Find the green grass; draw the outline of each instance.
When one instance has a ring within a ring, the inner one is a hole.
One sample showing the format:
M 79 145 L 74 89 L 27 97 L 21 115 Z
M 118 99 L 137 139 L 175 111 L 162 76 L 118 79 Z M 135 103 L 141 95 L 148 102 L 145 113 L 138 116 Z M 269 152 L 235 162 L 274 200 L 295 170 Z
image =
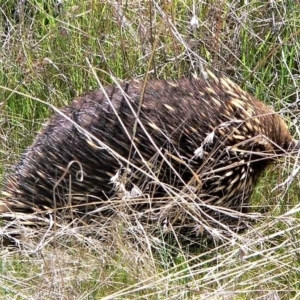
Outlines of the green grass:
M 243 88 L 273 107 L 284 116 L 297 139 L 298 133 L 298 97 L 300 58 L 300 6 L 297 1 L 134 1 L 67 1 L 60 8 L 52 1 L 29 0 L 25 7 L 19 6 L 19 15 L 13 12 L 17 2 L 1 0 L 0 5 L 0 144 L 0 174 L 4 174 L 32 141 L 37 132 L 52 113 L 48 105 L 63 107 L 76 96 L 97 88 L 97 80 L 104 84 L 113 83 L 112 78 L 124 79 L 141 78 L 178 78 L 199 73 L 198 56 L 213 68 L 223 72 Z M 180 249 L 175 241 L 173 249 L 160 237 L 156 240 L 149 236 L 149 244 L 133 245 L 119 227 L 110 229 L 111 240 L 104 242 L 89 234 L 89 229 L 65 227 L 59 228 L 55 239 L 43 230 L 28 232 L 23 236 L 23 248 L 8 249 L 4 244 L 0 249 L 0 297 L 8 299 L 99 299 L 218 299 L 229 295 L 233 299 L 264 299 L 268 294 L 284 299 L 297 299 L 300 294 L 299 254 L 299 187 L 296 176 L 289 187 L 280 184 L 286 181 L 298 164 L 298 160 L 290 158 L 278 165 L 271 166 L 260 181 L 252 197 L 253 211 L 263 216 L 245 232 L 224 243 L 203 238 L 195 249 Z M 199 19 L 199 26 L 192 31 L 190 23 L 194 12 Z

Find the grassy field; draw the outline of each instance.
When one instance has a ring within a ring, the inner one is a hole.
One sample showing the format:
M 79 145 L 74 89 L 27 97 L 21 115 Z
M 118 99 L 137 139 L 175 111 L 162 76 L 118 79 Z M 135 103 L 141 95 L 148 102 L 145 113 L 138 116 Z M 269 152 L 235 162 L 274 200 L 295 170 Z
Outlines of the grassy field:
M 30 144 L 46 119 L 53 113 L 49 106 L 62 107 L 76 96 L 99 87 L 99 80 L 103 85 L 124 79 L 157 78 L 164 79 L 197 76 L 202 64 L 222 72 L 246 90 L 274 108 L 284 117 L 296 139 L 299 135 L 300 7 L 299 1 L 163 1 L 103 1 L 99 0 L 77 1 L 32 0 L 22 1 L 0 0 L 0 175 L 0 189 L 6 173 Z M 285 158 L 267 170 L 254 192 L 252 199 L 253 213 L 257 214 L 257 222 L 250 224 L 247 231 L 222 242 L 203 237 L 193 249 L 170 245 L 163 237 L 143 236 L 143 242 L 134 242 L 127 237 L 120 222 L 112 222 L 108 228 L 109 240 L 97 239 L 97 227 L 66 224 L 56 229 L 55 233 L 47 229 L 20 228 L 22 245 L 15 247 L 0 244 L 0 297 L 4 299 L 241 299 L 300 299 L 299 191 L 298 156 Z M 5 227 L 1 227 L 1 236 L 5 237 Z

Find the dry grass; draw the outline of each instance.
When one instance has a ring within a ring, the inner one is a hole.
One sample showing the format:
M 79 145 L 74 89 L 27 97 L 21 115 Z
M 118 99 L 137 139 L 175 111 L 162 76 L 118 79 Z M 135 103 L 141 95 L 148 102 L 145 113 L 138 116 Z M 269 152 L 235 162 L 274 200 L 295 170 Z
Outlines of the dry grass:
M 95 228 L 79 227 L 68 224 L 58 229 L 55 233 L 38 231 L 22 228 L 22 247 L 10 249 L 4 246 L 1 251 L 2 263 L 1 287 L 3 295 L 10 297 L 17 295 L 22 298 L 32 297 L 32 299 L 49 298 L 75 299 L 79 298 L 130 299 L 164 299 L 262 299 L 271 294 L 296 300 L 298 285 L 297 281 L 299 249 L 298 245 L 299 221 L 293 217 L 295 209 L 275 218 L 269 218 L 259 225 L 236 237 L 229 242 L 205 249 L 203 244 L 197 255 L 177 248 L 173 255 L 171 250 L 163 240 L 156 239 L 157 249 L 148 248 L 130 241 L 116 222 L 116 226 L 110 226 L 109 239 L 105 241 L 98 239 L 94 232 Z M 155 240 L 149 240 L 152 246 Z M 147 234 L 146 239 L 152 239 Z
M 15 4 L 4 0 L 0 9 L 1 48 L 0 53 L 0 157 L 1 161 L 0 172 L 4 173 L 15 162 L 25 146 L 30 145 L 33 137 L 49 114 L 48 105 L 59 107 L 69 102 L 75 95 L 98 87 L 98 78 L 105 84 L 120 79 L 153 77 L 162 78 L 176 78 L 200 73 L 201 65 L 199 61 L 208 62 L 210 66 L 224 72 L 243 87 L 283 113 L 296 137 L 298 133 L 298 112 L 300 9 L 298 1 L 248 1 L 244 3 L 237 1 L 130 1 L 65 1 L 62 8 L 49 1 L 45 2 L 30 0 L 15 13 Z M 57 225 L 52 222 L 42 228 L 25 228 L 15 223 L 15 230 L 22 235 L 17 237 L 6 227 L 2 226 L 3 245 L 0 249 L 1 253 L 0 295 L 7 299 L 253 299 L 298 299 L 300 294 L 299 279 L 299 188 L 297 176 L 299 163 L 296 155 L 271 168 L 260 182 L 252 198 L 254 223 L 250 223 L 247 231 L 218 240 L 214 230 L 214 241 L 208 237 L 199 238 L 194 245 L 181 245 L 177 240 L 137 223 L 133 224 L 125 213 L 86 226 L 76 222 Z M 16 240 L 14 246 L 5 244 L 7 235 Z

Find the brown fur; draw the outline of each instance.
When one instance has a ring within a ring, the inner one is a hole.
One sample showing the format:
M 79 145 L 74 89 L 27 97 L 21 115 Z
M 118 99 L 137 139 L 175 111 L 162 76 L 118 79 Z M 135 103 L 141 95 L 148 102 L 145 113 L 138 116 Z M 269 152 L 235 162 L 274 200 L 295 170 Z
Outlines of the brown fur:
M 153 214 L 158 223 L 187 224 L 195 230 L 204 223 L 221 222 L 228 225 L 235 219 L 239 219 L 239 212 L 248 212 L 250 194 L 260 174 L 274 158 L 296 145 L 284 121 L 271 109 L 241 89 L 226 78 L 216 76 L 209 72 L 209 79 L 181 79 L 177 81 L 167 81 L 157 80 L 147 82 L 143 93 L 144 81 L 133 81 L 116 86 L 107 86 L 105 92 L 98 90 L 77 98 L 61 111 L 66 115 L 58 114 L 52 117 L 25 154 L 8 179 L 1 207 L 3 216 L 19 217 L 22 213 L 43 216 L 48 212 L 72 206 L 73 215 L 80 216 L 106 205 L 106 209 L 97 215 L 113 214 L 118 208 L 106 204 L 114 197 L 122 199 L 123 207 L 132 196 L 133 187 L 137 187 L 144 193 L 135 200 L 131 199 L 132 209 L 144 213 L 143 218 L 149 219 Z M 78 180 L 81 165 L 83 172 L 83 181 Z M 226 209 L 236 211 L 237 215 L 232 218 L 232 212 Z M 167 210 L 173 202 L 172 214 Z M 115 178 L 114 185 L 110 179 Z

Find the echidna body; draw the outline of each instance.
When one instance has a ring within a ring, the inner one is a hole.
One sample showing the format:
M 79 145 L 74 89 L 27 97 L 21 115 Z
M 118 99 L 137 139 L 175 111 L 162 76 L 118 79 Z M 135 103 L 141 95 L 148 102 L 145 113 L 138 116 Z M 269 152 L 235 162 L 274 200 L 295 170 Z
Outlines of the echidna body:
M 131 210 L 136 210 L 149 220 L 155 217 L 157 222 L 186 223 L 195 228 L 205 222 L 220 221 L 225 224 L 232 221 L 232 212 L 247 212 L 249 205 L 249 196 L 259 176 L 272 159 L 296 145 L 285 123 L 276 113 L 261 102 L 242 90 L 234 83 L 222 76 L 217 77 L 209 72 L 209 79 L 181 79 L 177 81 L 156 80 L 147 82 L 133 81 L 93 92 L 77 98 L 59 113 L 52 117 L 16 166 L 7 181 L 1 206 L 2 216 L 18 217 L 28 213 L 37 216 L 45 216 L 57 209 L 57 213 L 72 208 L 72 215 L 81 216 L 98 210 L 98 218 L 107 213 L 113 214 L 119 208 L 107 204 L 114 198 L 119 200 L 119 206 L 134 203 Z M 169 205 L 173 206 L 172 217 L 168 210 Z M 139 192 L 134 198 L 134 191 Z

